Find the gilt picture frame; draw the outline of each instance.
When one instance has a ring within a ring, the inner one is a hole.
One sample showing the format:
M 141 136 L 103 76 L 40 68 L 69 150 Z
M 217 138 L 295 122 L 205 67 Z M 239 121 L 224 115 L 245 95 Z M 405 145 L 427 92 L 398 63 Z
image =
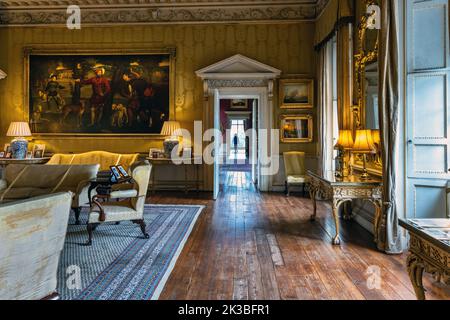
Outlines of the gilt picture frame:
M 140 49 L 131 47 L 127 50 L 111 49 L 99 49 L 93 50 L 61 48 L 53 47 L 26 47 L 24 55 L 24 107 L 34 136 L 154 136 L 160 136 L 161 124 L 174 116 L 175 104 L 175 48 Z
M 279 82 L 279 101 L 281 109 L 314 109 L 314 79 L 281 79 Z
M 308 143 L 313 142 L 313 131 L 314 127 L 312 115 L 282 115 L 280 118 L 280 139 L 282 143 Z

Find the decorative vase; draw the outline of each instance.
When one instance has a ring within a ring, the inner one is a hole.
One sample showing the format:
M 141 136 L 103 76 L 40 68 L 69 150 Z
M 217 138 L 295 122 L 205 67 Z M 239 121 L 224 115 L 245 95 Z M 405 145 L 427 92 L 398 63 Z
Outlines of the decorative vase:
M 176 148 L 178 149 L 179 141 L 178 139 L 166 139 L 168 140 L 164 140 L 163 144 L 164 148 L 164 153 L 165 157 L 170 159 L 173 149 Z
M 26 157 L 27 152 L 28 148 L 28 142 L 25 138 L 19 137 L 20 138 L 16 138 L 11 141 L 11 148 L 12 158 L 17 159 L 25 159 Z

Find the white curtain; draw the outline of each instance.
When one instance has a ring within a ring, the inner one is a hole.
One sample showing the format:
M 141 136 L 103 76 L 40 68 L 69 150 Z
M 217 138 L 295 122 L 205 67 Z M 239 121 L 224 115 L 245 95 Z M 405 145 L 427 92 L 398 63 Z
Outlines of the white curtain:
M 333 41 L 331 40 L 322 46 L 319 52 L 318 75 L 318 90 L 319 122 L 318 120 L 319 128 L 320 155 L 319 168 L 319 173 L 323 174 L 327 171 L 333 169 L 333 165 L 334 143 L 333 139 L 334 133 L 333 100 Z

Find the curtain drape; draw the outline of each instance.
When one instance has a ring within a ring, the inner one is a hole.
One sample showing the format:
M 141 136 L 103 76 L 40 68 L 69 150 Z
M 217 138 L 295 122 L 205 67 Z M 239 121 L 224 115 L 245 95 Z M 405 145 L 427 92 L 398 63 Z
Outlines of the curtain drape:
M 353 7 L 354 5 L 353 0 L 330 0 L 324 9 L 320 14 L 316 22 L 315 29 L 315 33 L 314 44 L 317 49 L 324 45 L 332 38 L 336 31 L 341 25 L 346 24 L 352 22 L 354 17 Z
M 398 137 L 399 131 L 399 120 L 398 116 L 399 106 L 399 90 L 398 65 L 399 61 L 398 44 L 399 38 L 395 13 L 397 5 L 395 0 L 381 0 L 381 23 L 379 57 L 379 113 L 380 125 L 383 149 L 382 155 L 383 159 L 383 201 L 384 213 L 378 233 L 378 248 L 388 253 L 398 253 L 402 252 L 401 238 L 400 228 L 398 224 L 398 208 L 396 200 L 396 189 L 398 186 L 396 179 L 396 165 L 399 160 L 399 151 L 398 153 L 399 141 Z
M 319 172 L 324 174 L 326 170 L 331 170 L 333 166 L 333 147 L 334 149 L 333 140 L 333 89 L 332 82 L 333 84 L 332 48 L 333 44 L 332 41 L 328 41 L 320 50 L 318 54 L 319 55 L 318 62 L 318 85 L 319 125 L 320 156 L 319 167 Z

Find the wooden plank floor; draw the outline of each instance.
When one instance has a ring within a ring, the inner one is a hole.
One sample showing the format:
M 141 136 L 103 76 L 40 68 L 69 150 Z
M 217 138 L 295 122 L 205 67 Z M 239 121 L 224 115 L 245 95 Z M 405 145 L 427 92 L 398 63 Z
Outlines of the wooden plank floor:
M 247 172 L 228 172 L 223 192 L 217 201 L 212 201 L 209 194 L 156 193 L 147 200 L 151 203 L 164 204 L 201 204 L 206 206 L 189 238 L 159 299 L 387 299 L 416 299 L 405 268 L 406 254 L 394 256 L 381 253 L 376 250 L 370 233 L 353 221 L 342 221 L 342 243 L 340 247 L 330 245 L 334 229 L 329 206 L 325 201 L 318 204 L 318 219 L 314 222 L 309 221 L 312 205 L 309 198 L 293 195 L 289 197 L 276 193 L 257 193 L 249 180 Z M 428 299 L 450 299 L 449 289 L 433 282 L 432 276 L 426 275 L 424 280 Z M 370 289 L 367 284 L 368 268 L 381 271 L 381 289 Z

